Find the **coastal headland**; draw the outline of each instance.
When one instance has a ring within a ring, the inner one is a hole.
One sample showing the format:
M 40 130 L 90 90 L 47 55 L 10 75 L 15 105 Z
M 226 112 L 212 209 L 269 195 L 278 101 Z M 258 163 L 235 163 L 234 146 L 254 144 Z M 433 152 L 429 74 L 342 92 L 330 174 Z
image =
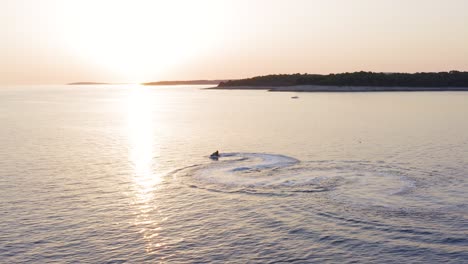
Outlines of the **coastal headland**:
M 293 91 L 298 92 L 378 92 L 401 91 L 468 91 L 468 72 L 461 72 L 457 71 L 430 73 L 384 73 L 364 72 L 359 72 L 322 75 L 316 74 L 286 74 L 261 76 L 245 79 L 233 80 L 219 83 L 218 87 L 206 88 L 210 89 L 237 90 L 257 90 L 280 91 L 289 92 Z

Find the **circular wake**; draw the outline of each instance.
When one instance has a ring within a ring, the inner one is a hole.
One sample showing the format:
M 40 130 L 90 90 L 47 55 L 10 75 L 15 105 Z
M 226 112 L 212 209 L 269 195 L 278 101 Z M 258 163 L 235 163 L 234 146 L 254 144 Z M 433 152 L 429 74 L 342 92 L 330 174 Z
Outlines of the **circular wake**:
M 382 165 L 356 161 L 316 161 L 302 162 L 295 158 L 277 154 L 255 153 L 225 153 L 220 156 L 219 160 L 187 169 L 183 172 L 189 177 L 185 178 L 189 183 L 193 187 L 226 192 L 239 192 L 261 194 L 273 194 L 280 195 L 298 193 L 329 192 L 337 199 L 342 199 L 378 201 L 389 198 L 381 196 L 400 196 L 408 192 L 414 187 L 414 183 L 402 174 Z
M 325 193 L 327 198 L 340 203 L 363 206 L 378 206 L 398 208 L 418 207 L 423 208 L 437 208 L 453 205 L 452 200 L 430 195 L 427 189 L 422 186 L 427 185 L 428 178 L 424 173 L 384 162 L 362 161 L 334 161 L 330 160 L 314 161 L 300 161 L 295 158 L 277 154 L 255 153 L 223 153 L 218 160 L 184 169 L 177 174 L 191 187 L 220 192 L 255 194 L 278 195 L 292 195 L 300 193 Z

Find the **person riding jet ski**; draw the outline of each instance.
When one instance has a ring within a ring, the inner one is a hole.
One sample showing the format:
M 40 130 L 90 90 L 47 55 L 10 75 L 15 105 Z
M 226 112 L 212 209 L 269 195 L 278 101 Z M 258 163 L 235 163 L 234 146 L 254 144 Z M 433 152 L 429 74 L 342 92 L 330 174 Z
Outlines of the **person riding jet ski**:
M 210 158 L 213 159 L 217 159 L 221 156 L 220 155 L 218 150 L 216 151 L 210 155 Z

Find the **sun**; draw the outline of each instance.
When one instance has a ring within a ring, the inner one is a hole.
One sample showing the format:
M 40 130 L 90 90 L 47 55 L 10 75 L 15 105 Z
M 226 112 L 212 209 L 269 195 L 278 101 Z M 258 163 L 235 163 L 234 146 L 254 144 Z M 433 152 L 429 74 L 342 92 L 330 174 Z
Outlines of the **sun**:
M 197 6 L 191 1 L 184 2 L 184 8 L 180 8 L 177 1 L 104 1 L 68 1 L 61 7 L 62 20 L 61 33 L 66 44 L 71 53 L 82 60 L 118 75 L 128 81 L 140 81 L 163 76 L 181 64 L 187 63 L 193 58 L 200 55 L 208 48 L 204 41 L 200 41 L 201 38 L 209 39 L 209 35 L 204 35 L 203 29 L 208 21 L 195 15 Z

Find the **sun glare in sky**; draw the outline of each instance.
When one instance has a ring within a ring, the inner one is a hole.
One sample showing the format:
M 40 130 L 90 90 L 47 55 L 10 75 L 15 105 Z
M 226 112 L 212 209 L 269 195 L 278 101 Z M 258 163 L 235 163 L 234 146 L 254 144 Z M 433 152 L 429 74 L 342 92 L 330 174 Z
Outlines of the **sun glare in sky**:
M 364 70 L 390 72 L 468 70 L 468 15 L 468 1 L 460 0 L 380 0 L 199 0 L 173 0 L 169 1 L 155 0 L 69 0 L 0 0 L 0 32 L 2 39 L 0 54 L 0 83 L 60 83 L 76 81 L 133 82 L 165 80 L 238 78 L 275 73 L 325 73 Z
M 195 58 L 206 51 L 199 41 L 192 41 L 199 38 L 207 38 L 211 36 L 204 36 L 200 28 L 207 27 L 205 17 L 197 15 L 196 1 L 185 2 L 183 8 L 179 6 L 177 1 L 137 1 L 138 5 L 131 1 L 93 1 L 85 2 L 78 1 L 64 5 L 63 20 L 67 22 L 62 25 L 61 32 L 65 32 L 64 39 L 69 47 L 75 55 L 121 76 L 127 80 L 137 82 L 145 79 L 154 74 L 162 75 Z M 86 13 L 85 19 L 81 18 Z

